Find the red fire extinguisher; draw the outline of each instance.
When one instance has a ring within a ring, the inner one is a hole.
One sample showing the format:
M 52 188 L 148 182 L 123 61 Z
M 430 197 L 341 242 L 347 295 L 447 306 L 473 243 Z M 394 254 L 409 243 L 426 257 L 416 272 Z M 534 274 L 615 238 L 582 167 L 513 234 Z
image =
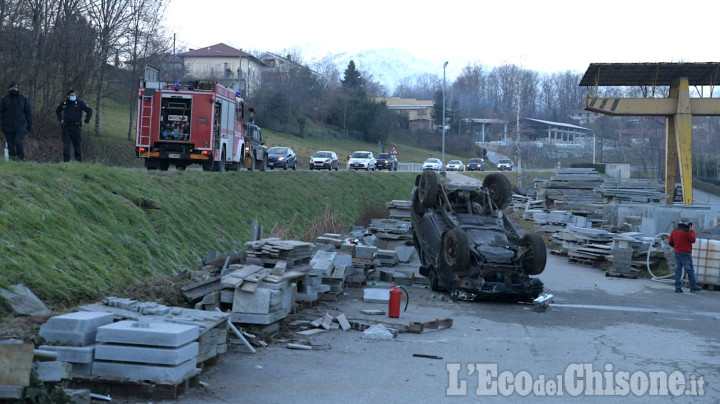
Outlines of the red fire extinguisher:
M 404 288 L 394 285 L 394 288 L 389 291 L 390 294 L 388 310 L 389 317 L 394 318 L 399 318 L 400 314 L 400 307 L 401 301 L 402 291 L 404 291 L 407 298 L 404 312 L 405 310 L 406 312 L 409 301 L 409 296 L 407 292 Z

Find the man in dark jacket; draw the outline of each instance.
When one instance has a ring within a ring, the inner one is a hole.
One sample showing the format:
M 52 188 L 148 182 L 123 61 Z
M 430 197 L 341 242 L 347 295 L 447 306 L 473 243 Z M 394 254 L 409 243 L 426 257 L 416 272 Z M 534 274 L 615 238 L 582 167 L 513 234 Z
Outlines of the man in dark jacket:
M 81 128 L 83 124 L 88 124 L 94 111 L 82 100 L 77 100 L 75 89 L 69 89 L 66 100 L 62 101 L 56 110 L 56 115 L 62 126 L 63 154 L 63 162 L 70 162 L 70 148 L 73 147 L 75 160 L 79 162 L 82 161 L 81 146 Z M 83 122 L 82 113 L 85 110 L 86 116 Z
M 24 151 L 23 142 L 25 135 L 25 131 L 30 132 L 32 128 L 32 112 L 30 103 L 25 96 L 19 94 L 19 85 L 16 81 L 9 84 L 9 93 L 0 100 L 0 123 L 4 134 L 9 156 L 13 159 L 24 160 Z
M 692 244 L 697 240 L 692 225 L 687 218 L 681 218 L 677 228 L 670 234 L 669 243 L 674 249 L 675 267 L 675 293 L 682 293 L 682 282 L 681 282 L 683 267 L 687 273 L 690 284 L 690 291 L 694 292 L 702 290 L 697 284 L 692 259 Z

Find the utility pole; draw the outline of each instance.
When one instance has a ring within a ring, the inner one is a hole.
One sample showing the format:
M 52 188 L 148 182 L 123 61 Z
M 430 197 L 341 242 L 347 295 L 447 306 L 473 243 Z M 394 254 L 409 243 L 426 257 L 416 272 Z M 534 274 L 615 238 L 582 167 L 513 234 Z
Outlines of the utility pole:
M 520 123 L 520 106 L 521 98 L 519 89 L 518 88 L 517 99 L 516 126 L 516 148 L 517 152 L 518 180 L 518 188 L 521 190 L 523 186 L 522 181 L 522 159 L 521 152 Z
M 443 88 L 442 97 L 443 101 L 442 112 L 442 160 L 441 177 L 444 181 L 446 177 L 445 162 L 445 139 L 446 127 L 445 108 L 446 110 L 445 103 L 446 71 L 446 67 L 448 64 L 447 60 L 443 65 Z

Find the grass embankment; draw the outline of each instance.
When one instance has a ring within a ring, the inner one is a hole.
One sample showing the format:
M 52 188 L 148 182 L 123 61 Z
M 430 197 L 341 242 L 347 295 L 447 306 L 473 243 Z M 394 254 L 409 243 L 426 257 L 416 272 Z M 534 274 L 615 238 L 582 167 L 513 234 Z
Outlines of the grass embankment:
M 173 172 L 150 172 L 93 164 L 47 164 L 4 162 L 0 164 L 0 225 L 3 229 L 0 247 L 0 287 L 24 283 L 47 304 L 56 309 L 112 294 L 121 295 L 124 288 L 133 282 L 154 275 L 179 273 L 188 269 L 196 269 L 209 252 L 239 250 L 249 238 L 252 220 L 257 219 L 265 229 L 265 237 L 276 226 L 299 239 L 305 228 L 321 218 L 328 206 L 347 230 L 356 222 L 365 208 L 395 199 L 409 199 L 416 173 L 317 172 L 244 172 L 212 173 L 197 171 Z

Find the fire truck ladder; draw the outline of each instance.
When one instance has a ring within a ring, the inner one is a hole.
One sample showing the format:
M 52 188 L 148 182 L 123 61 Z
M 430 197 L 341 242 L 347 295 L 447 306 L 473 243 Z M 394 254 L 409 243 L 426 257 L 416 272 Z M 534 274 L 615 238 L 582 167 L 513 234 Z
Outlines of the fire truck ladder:
M 146 153 L 148 152 L 151 145 L 151 134 L 153 110 L 153 96 L 144 94 L 141 97 L 140 107 L 138 112 L 140 116 L 139 122 L 137 130 L 139 131 L 138 142 L 138 146 L 146 148 Z M 139 150 L 138 153 L 142 153 Z

